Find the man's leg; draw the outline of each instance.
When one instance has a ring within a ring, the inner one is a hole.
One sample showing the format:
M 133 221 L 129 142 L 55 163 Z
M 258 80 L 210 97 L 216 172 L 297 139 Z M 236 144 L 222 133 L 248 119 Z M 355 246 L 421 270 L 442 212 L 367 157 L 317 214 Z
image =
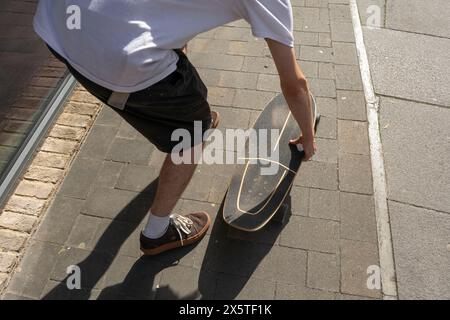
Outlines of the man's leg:
M 157 239 L 165 235 L 170 223 L 170 216 L 178 201 L 188 185 L 195 171 L 199 159 L 195 157 L 202 154 L 204 143 L 202 145 L 186 150 L 190 157 L 190 163 L 177 164 L 172 161 L 171 153 L 167 155 L 161 168 L 156 195 L 149 213 L 148 223 L 142 233 L 145 238 L 152 239 Z M 219 122 L 219 118 L 217 112 L 212 112 L 212 128 L 216 128 Z M 207 221 L 197 221 L 197 225 L 200 226 Z M 196 218 L 191 213 L 190 218 Z M 206 212 L 200 215 L 207 216 Z
M 194 173 L 197 166 L 195 162 L 191 164 L 176 164 L 173 162 L 170 153 L 166 157 L 162 167 L 160 173 L 156 195 L 151 208 L 151 213 L 156 216 L 161 217 L 167 216 L 171 213 L 182 194 L 188 185 Z

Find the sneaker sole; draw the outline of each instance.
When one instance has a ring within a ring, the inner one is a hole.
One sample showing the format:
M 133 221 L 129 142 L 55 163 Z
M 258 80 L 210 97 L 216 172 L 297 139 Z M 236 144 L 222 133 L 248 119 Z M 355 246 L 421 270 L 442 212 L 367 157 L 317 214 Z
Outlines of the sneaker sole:
M 150 249 L 145 249 L 141 247 L 140 249 L 144 254 L 145 255 L 157 255 L 166 251 L 167 251 L 178 248 L 187 246 L 199 241 L 206 235 L 207 231 L 209 228 L 211 223 L 211 219 L 209 215 L 207 214 L 208 219 L 205 225 L 197 235 L 193 237 L 187 239 L 183 241 L 183 244 L 179 241 L 170 242 L 166 244 L 160 246 L 156 248 Z

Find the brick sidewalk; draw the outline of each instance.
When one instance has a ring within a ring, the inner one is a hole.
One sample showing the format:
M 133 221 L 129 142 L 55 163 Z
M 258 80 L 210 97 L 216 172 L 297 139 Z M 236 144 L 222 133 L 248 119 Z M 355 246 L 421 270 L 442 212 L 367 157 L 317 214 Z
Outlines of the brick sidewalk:
M 377 240 L 364 97 L 357 61 L 352 28 L 347 1 L 342 0 L 294 1 L 296 35 L 301 66 L 308 77 L 323 117 L 317 134 L 319 151 L 314 160 L 303 165 L 291 193 L 292 215 L 284 226 L 273 223 L 258 233 L 247 234 L 228 229 L 220 219 L 220 206 L 233 170 L 233 166 L 201 165 L 176 209 L 182 213 L 202 209 L 217 218 L 207 236 L 199 245 L 153 257 L 140 257 L 138 239 L 154 190 L 163 155 L 108 107 L 103 108 L 39 228 L 30 241 L 23 260 L 9 284 L 4 298 L 75 298 L 84 299 L 141 298 L 145 299 L 192 298 L 283 299 L 325 299 L 380 298 L 380 291 L 366 289 L 367 267 L 378 264 Z M 239 22 L 202 34 L 190 44 L 190 56 L 209 88 L 211 105 L 222 114 L 221 128 L 249 128 L 262 109 L 279 90 L 279 81 L 265 41 L 253 39 L 247 24 Z M 66 270 L 69 265 L 78 265 L 82 273 L 82 290 L 69 291 L 66 286 Z

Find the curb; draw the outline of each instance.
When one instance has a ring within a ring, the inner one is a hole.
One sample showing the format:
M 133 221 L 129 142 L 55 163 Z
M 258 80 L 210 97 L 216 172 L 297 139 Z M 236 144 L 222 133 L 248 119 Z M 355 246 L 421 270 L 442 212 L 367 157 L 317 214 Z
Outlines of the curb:
M 379 127 L 379 100 L 374 91 L 368 59 L 364 41 L 363 33 L 357 4 L 355 0 L 349 0 L 350 8 L 361 75 L 365 96 L 368 122 L 369 126 L 368 130 L 373 181 L 374 196 L 377 225 L 378 244 L 381 274 L 381 279 L 383 299 L 398 299 L 397 286 L 395 268 L 390 222 L 387 199 L 386 181 L 383 152 Z

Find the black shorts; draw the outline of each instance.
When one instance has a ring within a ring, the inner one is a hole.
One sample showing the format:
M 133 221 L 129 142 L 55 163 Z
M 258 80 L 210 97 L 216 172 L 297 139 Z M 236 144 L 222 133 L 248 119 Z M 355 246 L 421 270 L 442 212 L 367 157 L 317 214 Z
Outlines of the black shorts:
M 172 141 L 173 130 L 184 129 L 190 133 L 192 146 L 202 141 L 194 141 L 194 121 L 202 121 L 202 134 L 211 127 L 211 111 L 207 99 L 207 89 L 194 66 L 190 62 L 185 54 L 180 50 L 173 50 L 178 54 L 179 58 L 176 71 L 157 83 L 145 89 L 131 94 L 123 110 L 111 107 L 117 112 L 131 125 L 157 147 L 161 151 L 165 153 L 171 153 L 173 148 L 180 141 Z M 91 81 L 79 73 L 61 56 L 49 47 L 50 51 L 60 60 L 67 65 L 69 70 L 80 84 L 90 93 L 107 105 L 112 91 Z

